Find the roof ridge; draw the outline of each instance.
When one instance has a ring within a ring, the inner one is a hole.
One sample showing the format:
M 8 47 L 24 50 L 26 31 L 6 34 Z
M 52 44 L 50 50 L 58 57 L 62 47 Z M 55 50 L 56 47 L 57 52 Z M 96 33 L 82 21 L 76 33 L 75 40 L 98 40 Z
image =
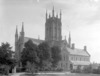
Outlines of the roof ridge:
M 29 37 L 23 37 L 26 38 L 38 40 L 44 41 L 42 39 L 38 39 Z
M 76 49 L 72 49 L 68 47 L 66 47 L 69 53 L 73 55 L 80 55 L 85 56 L 89 56 L 89 55 L 84 49 L 80 49 L 74 48 Z

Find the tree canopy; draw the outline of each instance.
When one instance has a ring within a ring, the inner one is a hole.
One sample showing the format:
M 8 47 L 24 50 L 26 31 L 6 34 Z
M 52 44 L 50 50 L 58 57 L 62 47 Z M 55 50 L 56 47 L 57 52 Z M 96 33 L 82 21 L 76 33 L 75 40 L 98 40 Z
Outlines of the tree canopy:
M 52 67 L 57 67 L 58 63 L 61 59 L 61 49 L 57 46 L 53 46 L 51 49 L 52 57 L 53 61 L 52 62 Z
M 36 45 L 31 41 L 33 40 L 31 40 L 27 41 L 24 45 L 24 48 L 21 54 L 21 60 L 23 65 L 26 66 L 27 64 L 27 62 L 32 64 L 33 66 L 33 64 L 39 68 L 37 69 L 44 70 L 49 70 L 52 68 L 50 67 L 55 67 L 59 64 L 58 63 L 61 59 L 61 57 L 60 52 L 61 52 L 59 47 L 58 46 L 50 47 L 47 42 L 43 42 L 38 45 Z
M 41 69 L 49 69 L 51 64 L 51 59 L 52 61 L 51 56 L 51 49 L 47 42 L 42 42 L 44 43 L 40 43 L 38 46 L 39 49 L 38 54 L 38 55 L 40 59 L 40 65 Z
M 36 45 L 31 41 L 33 40 L 28 40 L 30 41 L 26 42 L 24 46 L 25 46 L 21 54 L 21 60 L 24 66 L 25 64 L 26 66 L 27 61 L 29 61 L 31 63 L 39 63 L 39 59 L 37 55 L 37 51 L 38 49 L 37 45 Z
M 5 64 L 10 65 L 12 62 L 12 53 L 13 53 L 11 49 L 12 49 L 12 48 L 9 43 L 2 43 L 0 47 L 0 64 Z

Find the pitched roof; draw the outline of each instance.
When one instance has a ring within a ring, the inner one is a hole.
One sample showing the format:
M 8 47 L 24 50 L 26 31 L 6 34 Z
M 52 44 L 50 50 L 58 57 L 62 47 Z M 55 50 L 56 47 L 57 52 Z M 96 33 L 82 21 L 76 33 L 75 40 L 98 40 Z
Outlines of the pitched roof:
M 34 44 L 38 45 L 44 41 L 44 40 L 37 39 L 26 37 L 24 37 L 24 43 L 28 41 L 28 40 L 32 40 Z
M 66 47 L 67 51 L 72 55 L 77 55 L 86 56 L 90 56 L 88 52 L 82 49 L 75 49 L 77 48 L 73 49 L 72 49 L 68 47 Z
M 66 46 L 66 50 L 70 53 L 68 54 L 75 55 L 88 56 L 90 56 L 88 52 L 82 49 L 75 49 L 77 48 L 73 49 L 72 49 Z M 24 37 L 24 43 L 28 41 L 30 38 L 32 40 L 34 44 L 38 45 L 44 41 L 44 40 L 37 39 L 26 37 Z

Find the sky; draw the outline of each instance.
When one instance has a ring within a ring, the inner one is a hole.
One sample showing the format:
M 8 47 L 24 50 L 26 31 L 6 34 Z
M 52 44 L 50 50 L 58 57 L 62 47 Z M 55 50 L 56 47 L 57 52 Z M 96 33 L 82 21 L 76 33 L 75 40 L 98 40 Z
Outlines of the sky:
M 16 25 L 18 28 L 18 32 L 20 33 L 22 25 L 22 22 L 24 22 L 24 26 L 25 34 L 26 37 L 38 38 L 39 35 L 41 40 L 45 38 L 45 14 L 47 9 L 48 14 L 52 14 L 51 13 L 53 6 L 54 6 L 56 14 L 59 14 L 61 8 L 62 12 L 62 36 L 64 40 L 65 36 L 68 38 L 69 30 L 71 33 L 72 43 L 75 43 L 75 47 L 78 48 L 83 49 L 83 48 L 86 44 L 87 48 L 87 49 L 91 56 L 91 62 L 95 62 L 100 63 L 100 0 L 0 0 L 0 43 L 5 42 L 9 42 L 13 48 L 12 48 L 14 51 L 14 45 L 15 35 Z

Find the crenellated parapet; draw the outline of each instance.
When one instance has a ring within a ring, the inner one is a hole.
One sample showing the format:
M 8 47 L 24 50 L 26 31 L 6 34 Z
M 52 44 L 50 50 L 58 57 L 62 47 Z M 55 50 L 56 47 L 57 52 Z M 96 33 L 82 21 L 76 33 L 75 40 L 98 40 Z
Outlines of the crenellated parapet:
M 52 15 L 50 13 L 49 15 L 46 9 L 46 21 L 50 19 L 51 19 L 58 20 L 56 19 L 61 20 L 62 14 L 60 9 L 60 11 L 59 16 L 57 13 L 55 16 L 55 11 L 53 6 Z

